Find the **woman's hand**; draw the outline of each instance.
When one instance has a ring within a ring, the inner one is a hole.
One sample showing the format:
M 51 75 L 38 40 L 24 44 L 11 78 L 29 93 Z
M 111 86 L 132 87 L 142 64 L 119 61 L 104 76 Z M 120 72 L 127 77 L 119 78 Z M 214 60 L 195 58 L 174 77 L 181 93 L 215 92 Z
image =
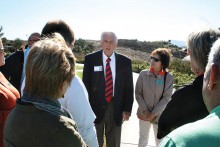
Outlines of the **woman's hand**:
M 148 112 L 147 116 L 146 114 L 147 118 L 147 121 L 153 121 L 153 120 L 156 116 L 150 112 Z

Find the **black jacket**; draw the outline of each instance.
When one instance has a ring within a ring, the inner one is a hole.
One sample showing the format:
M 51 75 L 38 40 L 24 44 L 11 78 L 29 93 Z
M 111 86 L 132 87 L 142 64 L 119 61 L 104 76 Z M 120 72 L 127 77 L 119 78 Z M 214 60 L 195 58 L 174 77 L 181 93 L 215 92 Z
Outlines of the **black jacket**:
M 203 79 L 203 75 L 202 75 L 200 76 L 199 76 L 190 84 L 180 88 L 172 95 L 171 100 L 166 107 L 162 113 L 159 120 L 158 125 L 158 132 L 157 136 L 159 140 L 160 139 L 165 136 L 169 133 L 174 129 L 179 127 L 185 124 L 196 121 L 205 117 L 209 114 L 209 113 L 204 103 L 202 93 Z
M 0 69 L 0 70 L 9 82 L 20 92 L 21 78 L 23 69 L 24 57 L 24 52 L 22 51 L 17 51 L 13 53 L 5 59 L 5 65 L 1 66 Z
M 83 73 L 83 81 L 88 91 L 90 104 L 97 118 L 96 117 L 95 123 L 100 123 L 104 116 L 104 114 L 108 104 L 105 99 L 105 84 L 104 71 L 95 72 L 94 70 L 94 66 L 102 66 L 103 68 L 103 63 L 102 50 L 101 50 L 94 53 L 90 54 L 85 57 L 85 61 Z M 123 111 L 130 112 L 132 111 L 133 99 L 134 94 L 133 91 L 133 78 L 132 73 L 131 60 L 124 56 L 119 54 L 115 53 L 116 65 L 116 76 L 115 80 L 114 97 L 113 101 L 114 105 L 114 118 L 116 125 L 121 126 L 122 122 L 122 113 Z

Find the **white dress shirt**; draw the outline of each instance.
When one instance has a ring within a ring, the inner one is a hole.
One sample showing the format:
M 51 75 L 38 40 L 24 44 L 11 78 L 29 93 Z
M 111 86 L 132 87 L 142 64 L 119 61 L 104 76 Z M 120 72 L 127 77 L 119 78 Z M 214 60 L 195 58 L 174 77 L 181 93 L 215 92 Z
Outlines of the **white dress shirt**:
M 109 57 L 108 57 L 104 54 L 104 50 L 103 52 L 103 61 L 104 75 L 105 77 L 106 72 L 105 74 L 106 68 L 107 58 L 110 58 L 111 59 L 110 64 L 112 74 L 113 86 L 113 97 L 114 95 L 114 90 L 115 84 L 116 70 L 116 65 L 115 52 L 113 52 L 113 54 Z
M 21 83 L 19 84 L 22 84 L 25 77 L 25 70 L 26 60 L 30 50 L 30 47 L 27 47 L 24 52 L 24 58 L 23 67 L 21 81 L 20 80 Z

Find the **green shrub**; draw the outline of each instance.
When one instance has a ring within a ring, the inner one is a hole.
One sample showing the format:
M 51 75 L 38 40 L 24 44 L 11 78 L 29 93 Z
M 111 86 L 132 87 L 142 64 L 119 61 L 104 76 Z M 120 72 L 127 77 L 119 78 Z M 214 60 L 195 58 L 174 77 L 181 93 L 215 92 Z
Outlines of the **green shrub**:
M 149 68 L 150 64 L 148 62 L 144 62 L 136 60 L 135 60 L 133 61 L 132 62 L 132 71 L 138 73 L 139 73 L 143 70 Z
M 170 72 L 173 74 L 174 78 L 174 88 L 176 88 L 182 85 L 188 84 L 194 80 L 195 79 L 195 75 L 193 74 L 191 70 L 190 63 L 188 61 L 184 61 L 180 59 L 174 58 L 173 59 L 171 62 L 170 68 Z
M 184 61 L 180 59 L 176 58 L 173 58 L 170 65 L 169 69 L 172 70 L 174 70 L 176 72 L 182 72 L 180 73 L 191 75 L 192 74 L 190 64 L 188 61 Z
M 77 71 L 76 73 L 82 80 L 82 76 L 83 72 L 81 72 Z
M 76 58 L 76 62 L 79 63 L 84 63 L 84 60 L 85 56 L 84 58 L 85 55 L 81 53 L 79 53 L 73 52 Z
M 177 72 L 173 70 L 174 71 L 170 71 L 171 73 L 174 77 L 174 86 L 173 84 L 174 88 L 175 88 L 179 87 L 183 85 L 188 84 L 194 80 L 195 76 L 195 75 L 192 74 L 190 75 L 179 72 Z

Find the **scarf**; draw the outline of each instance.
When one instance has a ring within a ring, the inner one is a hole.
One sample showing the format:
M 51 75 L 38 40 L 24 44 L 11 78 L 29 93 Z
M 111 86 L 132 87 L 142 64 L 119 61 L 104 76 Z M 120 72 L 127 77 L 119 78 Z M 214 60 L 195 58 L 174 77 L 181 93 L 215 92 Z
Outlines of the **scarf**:
M 44 111 L 48 112 L 57 116 L 61 116 L 59 115 L 65 116 L 72 119 L 72 117 L 70 113 L 66 109 L 62 107 L 58 100 L 54 100 L 47 98 L 41 98 L 36 96 L 30 97 L 31 96 L 27 93 L 24 93 L 21 99 L 21 102 L 27 103 L 31 103 L 37 108 Z

